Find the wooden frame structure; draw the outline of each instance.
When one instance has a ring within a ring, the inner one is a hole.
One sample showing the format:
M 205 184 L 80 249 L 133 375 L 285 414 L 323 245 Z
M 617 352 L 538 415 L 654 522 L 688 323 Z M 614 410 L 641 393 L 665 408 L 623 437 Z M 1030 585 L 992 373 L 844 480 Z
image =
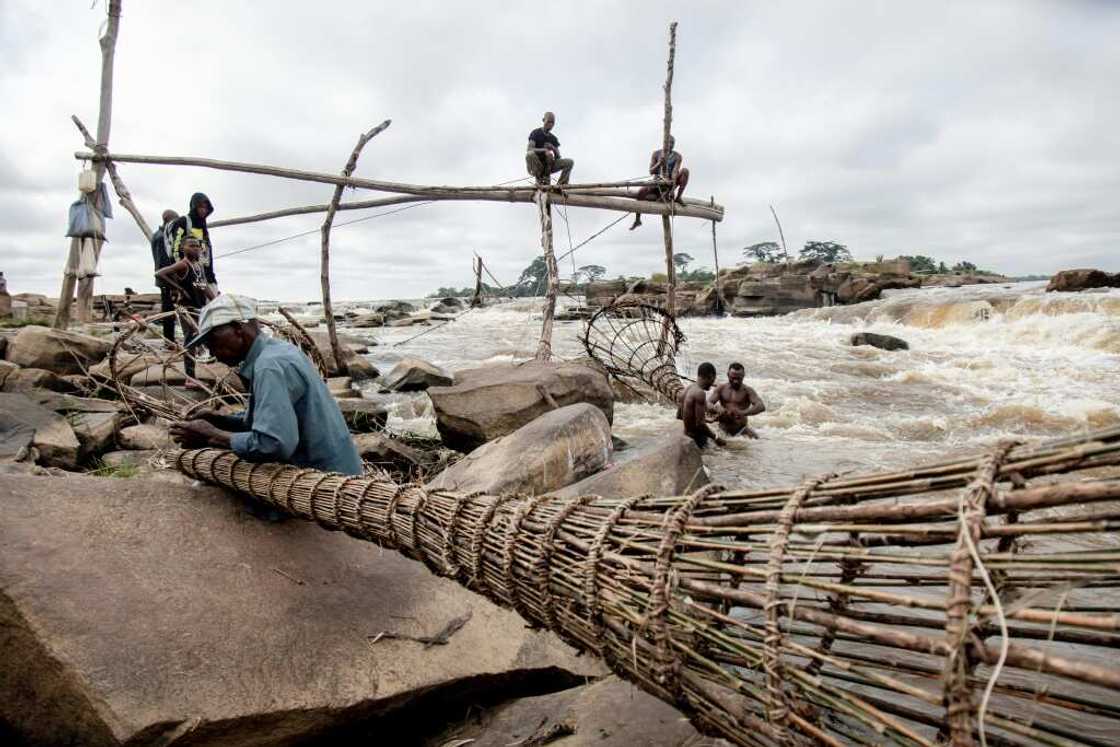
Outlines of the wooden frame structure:
M 676 216 L 700 218 L 714 223 L 723 219 L 723 208 L 712 201 L 689 199 L 674 203 L 665 163 L 661 174 L 645 181 L 609 182 L 562 185 L 506 186 L 438 186 L 401 183 L 353 177 L 358 157 L 365 144 L 389 125 L 389 119 L 362 135 L 340 175 L 274 166 L 204 158 L 130 154 L 111 152 L 108 146 L 114 49 L 119 27 L 122 0 L 110 0 L 108 30 L 101 40 L 103 58 L 100 111 L 96 141 L 76 117 L 72 117 L 90 150 L 74 153 L 77 159 L 93 163 L 99 182 L 103 171 L 108 171 L 121 205 L 132 215 L 147 241 L 152 229 L 137 209 L 115 166 L 120 163 L 199 167 L 335 185 L 334 195 L 329 203 L 295 207 L 212 222 L 210 228 L 244 224 L 288 216 L 323 212 L 327 214 L 321 229 L 321 281 L 323 309 L 333 350 L 339 360 L 336 328 L 330 296 L 329 257 L 330 232 L 336 211 L 363 209 L 408 203 L 459 200 L 535 203 L 541 224 L 541 245 L 549 277 L 541 334 L 536 356 L 547 361 L 551 356 L 552 329 L 560 281 L 553 244 L 551 210 L 553 204 L 662 216 L 663 239 L 668 280 L 666 310 L 675 315 L 676 270 L 673 261 L 672 218 Z M 668 152 L 672 118 L 671 92 L 676 48 L 676 21 L 669 28 L 669 51 L 664 96 L 662 152 Z M 73 249 L 67 263 L 55 326 L 65 327 L 69 321 L 78 258 Z M 89 320 L 92 295 L 92 277 L 79 284 L 78 319 Z M 345 203 L 340 200 L 345 187 L 389 193 L 390 197 Z M 658 185 L 669 198 L 658 201 L 638 200 L 635 188 Z

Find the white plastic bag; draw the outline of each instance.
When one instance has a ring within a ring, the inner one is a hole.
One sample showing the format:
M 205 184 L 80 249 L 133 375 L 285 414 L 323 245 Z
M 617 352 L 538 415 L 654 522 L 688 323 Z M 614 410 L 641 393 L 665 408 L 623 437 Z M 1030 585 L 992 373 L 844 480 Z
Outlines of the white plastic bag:
M 88 238 L 81 239 L 77 277 L 81 279 L 98 275 L 97 268 L 98 258 L 94 239 Z
M 78 187 L 81 192 L 88 194 L 92 193 L 97 189 L 96 173 L 91 169 L 86 169 L 80 172 L 79 177 Z

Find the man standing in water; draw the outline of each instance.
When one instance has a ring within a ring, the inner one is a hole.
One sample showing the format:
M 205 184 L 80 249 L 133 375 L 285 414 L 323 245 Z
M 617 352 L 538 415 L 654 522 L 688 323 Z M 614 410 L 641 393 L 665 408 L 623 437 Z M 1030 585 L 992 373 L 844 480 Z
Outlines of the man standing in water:
M 708 398 L 708 403 L 718 407 L 718 421 L 723 432 L 731 436 L 744 435 L 757 440 L 758 434 L 748 426 L 748 417 L 765 411 L 765 405 L 754 389 L 744 384 L 745 370 L 741 363 L 735 362 L 730 365 L 727 373 L 728 381 L 714 388 Z
M 546 185 L 550 183 L 550 175 L 558 171 L 561 172 L 557 185 L 567 185 L 574 165 L 573 159 L 560 157 L 560 142 L 552 132 L 557 117 L 551 112 L 546 112 L 543 117 L 542 127 L 533 130 L 529 135 L 526 156 L 526 163 L 529 174 L 535 177 L 539 185 Z
M 678 416 L 683 422 L 685 434 L 694 440 L 699 447 L 704 448 L 710 438 L 719 446 L 724 446 L 725 442 L 711 431 L 706 422 L 707 400 L 707 391 L 714 383 L 716 376 L 716 369 L 709 361 L 699 364 L 696 381 L 688 386 L 683 392 L 679 403 Z

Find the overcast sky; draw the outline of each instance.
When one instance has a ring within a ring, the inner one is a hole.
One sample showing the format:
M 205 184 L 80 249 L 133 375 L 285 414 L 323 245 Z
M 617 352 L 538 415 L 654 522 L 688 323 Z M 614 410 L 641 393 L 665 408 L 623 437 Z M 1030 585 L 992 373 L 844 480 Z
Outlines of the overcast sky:
M 394 124 L 365 148 L 358 176 L 430 184 L 492 184 L 524 177 L 523 143 L 545 109 L 556 111 L 563 154 L 575 159 L 576 182 L 637 178 L 660 139 L 668 23 L 679 20 L 673 130 L 693 177 L 689 193 L 727 206 L 718 234 L 722 265 L 736 262 L 744 245 L 777 238 L 767 204 L 777 207 L 791 250 L 810 240 L 842 241 L 859 258 L 920 253 L 1019 274 L 1088 266 L 1120 271 L 1120 2 L 666 2 L 305 2 L 125 0 L 116 60 L 111 149 L 122 153 L 190 155 L 339 172 L 360 133 L 388 117 Z M 79 135 L 68 119 L 72 112 L 96 127 L 104 0 L 0 0 L 0 102 L 0 266 L 11 290 L 57 294 L 68 245 L 64 236 L 68 204 L 77 198 Z M 499 203 L 441 203 L 340 227 L 368 213 L 340 213 L 332 239 L 333 295 L 342 299 L 421 296 L 440 285 L 469 285 L 472 251 L 481 254 L 502 282 L 511 283 L 540 249 L 534 206 Z M 320 214 L 213 231 L 222 289 L 290 301 L 317 297 Z M 166 206 L 183 211 L 193 190 L 209 193 L 219 218 L 329 200 L 332 187 L 208 170 L 122 164 L 119 171 L 152 224 Z M 660 223 L 655 219 L 631 234 L 625 221 L 576 253 L 576 264 L 601 263 L 611 275 L 648 273 L 662 268 Z M 150 251 L 130 217 L 120 208 L 110 226 L 98 292 L 152 288 Z M 676 247 L 711 266 L 710 223 L 683 218 L 676 221 Z M 576 244 L 618 216 L 614 213 L 574 208 L 569 211 L 571 241 Z M 225 258 L 222 254 L 304 231 L 314 234 Z M 569 246 L 565 223 L 557 219 L 557 250 Z M 345 199 L 369 199 L 371 192 L 348 192 Z

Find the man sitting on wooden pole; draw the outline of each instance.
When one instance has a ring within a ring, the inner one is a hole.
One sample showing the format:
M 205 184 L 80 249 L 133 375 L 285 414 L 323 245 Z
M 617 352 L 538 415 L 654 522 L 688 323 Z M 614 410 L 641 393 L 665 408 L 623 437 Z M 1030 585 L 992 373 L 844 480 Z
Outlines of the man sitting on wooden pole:
M 557 117 L 551 112 L 545 112 L 542 127 L 533 130 L 529 135 L 526 157 L 526 163 L 529 174 L 536 178 L 538 184 L 545 185 L 550 184 L 550 174 L 560 171 L 561 175 L 557 184 L 564 185 L 568 183 L 575 162 L 569 158 L 561 158 L 559 148 L 560 142 L 552 132 Z
M 237 369 L 251 392 L 247 411 L 229 417 L 207 409 L 195 414 L 196 419 L 172 425 L 171 435 L 187 448 L 212 447 L 229 449 L 244 459 L 254 462 L 282 462 L 323 471 L 351 475 L 362 475 L 362 463 L 339 407 L 308 357 L 290 343 L 261 333 L 257 320 L 254 302 L 244 297 L 225 294 L 205 305 L 200 315 L 199 334 L 187 344 L 189 348 L 204 343 L 219 361 Z
M 683 205 L 683 194 L 689 180 L 690 171 L 682 166 L 683 158 L 681 154 L 673 149 L 675 145 L 675 137 L 669 136 L 670 152 L 666 172 L 668 183 L 657 185 L 641 187 L 636 196 L 636 200 L 645 200 L 662 201 L 668 199 L 672 199 L 679 204 Z M 663 160 L 662 149 L 656 149 L 650 156 L 649 173 L 655 177 L 662 177 Z M 641 213 L 635 213 L 635 220 L 629 230 L 633 230 L 641 225 Z

